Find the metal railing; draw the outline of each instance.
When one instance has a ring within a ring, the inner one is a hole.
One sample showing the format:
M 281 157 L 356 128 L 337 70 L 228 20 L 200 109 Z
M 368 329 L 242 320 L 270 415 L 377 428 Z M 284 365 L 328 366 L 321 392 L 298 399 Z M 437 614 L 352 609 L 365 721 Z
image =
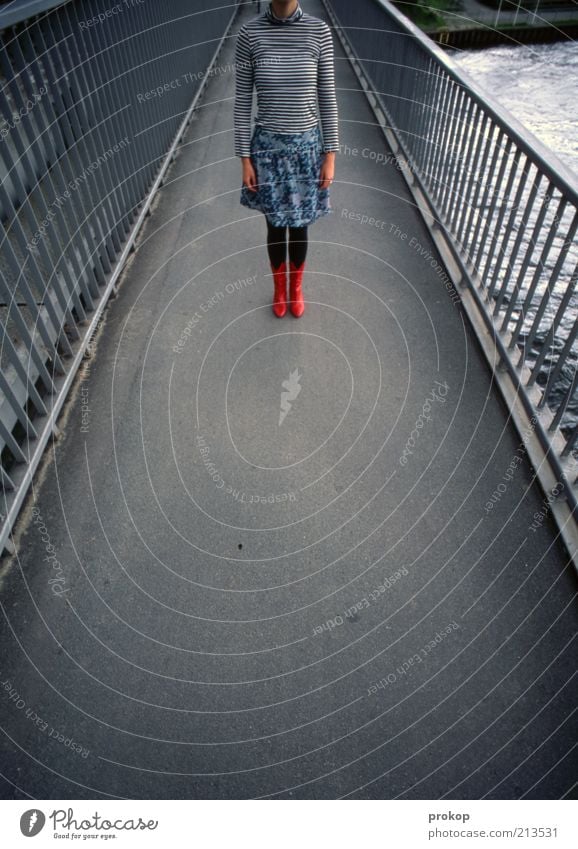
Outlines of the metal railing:
M 170 4 L 147 0 L 77 0 L 65 3 L 42 0 L 16 1 L 0 12 L 0 440 L 3 499 L 0 512 L 0 551 L 11 548 L 10 533 L 75 374 L 87 350 L 108 297 L 112 293 L 155 194 L 172 159 L 238 8 L 216 0 L 171 0 Z
M 576 508 L 576 464 L 573 452 L 578 435 L 576 390 L 578 386 L 578 301 L 575 291 L 578 275 L 578 181 L 572 172 L 546 147 L 485 92 L 442 51 L 387 0 L 324 0 L 326 8 L 384 117 L 384 130 L 392 136 L 406 163 L 410 181 L 425 199 L 435 227 L 442 231 L 462 276 L 461 282 L 473 295 L 482 319 L 491 334 L 500 358 L 500 367 L 509 373 L 559 484 L 556 496 Z

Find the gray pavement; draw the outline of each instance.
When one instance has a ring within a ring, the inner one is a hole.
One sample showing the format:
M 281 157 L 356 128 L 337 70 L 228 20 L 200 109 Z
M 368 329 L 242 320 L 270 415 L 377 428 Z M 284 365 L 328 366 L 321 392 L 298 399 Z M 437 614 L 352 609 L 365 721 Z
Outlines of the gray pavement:
M 544 499 L 466 319 L 419 246 L 440 259 L 397 169 L 377 159 L 388 150 L 354 74 L 335 38 L 342 149 L 331 194 L 333 213 L 312 225 L 304 288 L 308 308 L 301 319 L 273 317 L 263 217 L 239 205 L 240 164 L 233 153 L 233 33 L 141 238 L 116 300 L 110 303 L 88 374 L 80 376 L 47 471 L 38 480 L 21 531 L 20 554 L 5 566 L 0 593 L 2 616 L 0 791 L 3 798 L 311 798 L 576 798 L 576 577 L 549 518 L 533 519 Z M 302 2 L 306 11 L 324 17 L 320 2 Z M 280 424 L 283 391 L 290 409 Z

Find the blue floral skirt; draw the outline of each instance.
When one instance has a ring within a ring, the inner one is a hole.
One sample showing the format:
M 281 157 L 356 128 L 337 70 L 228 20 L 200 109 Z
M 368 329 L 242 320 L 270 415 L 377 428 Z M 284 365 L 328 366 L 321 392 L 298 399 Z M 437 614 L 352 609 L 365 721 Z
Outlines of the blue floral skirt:
M 257 177 L 257 191 L 251 192 L 244 183 L 241 188 L 240 203 L 249 208 L 262 211 L 274 226 L 288 226 L 300 227 L 311 223 L 321 216 L 333 212 L 330 202 L 329 188 L 323 189 L 319 188 L 319 175 L 323 159 L 321 131 L 318 124 L 305 132 L 288 134 L 269 131 L 259 125 L 255 125 L 251 140 L 251 160 Z

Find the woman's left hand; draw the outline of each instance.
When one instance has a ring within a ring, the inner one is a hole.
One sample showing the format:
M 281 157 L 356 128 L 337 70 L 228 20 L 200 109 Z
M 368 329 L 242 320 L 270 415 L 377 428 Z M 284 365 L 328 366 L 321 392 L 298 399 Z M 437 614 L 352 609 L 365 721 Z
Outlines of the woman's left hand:
M 324 156 L 320 171 L 319 184 L 319 188 L 323 190 L 329 188 L 329 185 L 333 182 L 334 176 L 334 166 L 335 154 L 332 152 L 328 152 Z

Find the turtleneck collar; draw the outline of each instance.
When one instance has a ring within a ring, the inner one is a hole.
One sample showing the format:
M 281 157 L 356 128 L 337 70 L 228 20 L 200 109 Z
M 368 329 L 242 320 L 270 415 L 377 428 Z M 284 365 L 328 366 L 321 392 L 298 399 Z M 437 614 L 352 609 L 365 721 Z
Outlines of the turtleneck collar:
M 266 17 L 271 23 L 285 25 L 297 21 L 302 17 L 303 13 L 299 3 L 293 13 L 286 17 L 279 17 L 274 13 L 271 2 L 270 2 L 266 11 Z

